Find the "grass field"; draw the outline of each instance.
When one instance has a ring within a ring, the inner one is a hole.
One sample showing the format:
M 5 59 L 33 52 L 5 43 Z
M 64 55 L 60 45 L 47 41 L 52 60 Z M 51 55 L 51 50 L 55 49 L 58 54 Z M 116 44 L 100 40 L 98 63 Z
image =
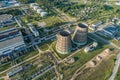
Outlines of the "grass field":
M 50 48 L 49 47 L 47 44 L 44 44 L 39 47 L 41 49 L 39 50 L 45 51 Z
M 101 46 L 103 45 L 99 46 L 99 48 L 98 49 L 88 53 L 89 54 L 85 54 L 83 49 L 81 52 L 80 50 L 80 52 L 73 56 L 76 60 L 76 62 L 68 66 L 65 66 L 61 65 L 61 68 L 64 74 L 64 78 L 65 80 L 69 80 L 71 76 L 71 74 L 72 76 L 76 69 L 77 69 L 87 62 L 88 61 L 94 57 L 105 49 L 108 48 L 110 48 L 110 46 L 108 45 Z
M 94 68 L 88 68 L 92 70 L 87 70 L 87 71 L 83 73 L 85 74 L 81 74 L 81 77 L 80 75 L 75 79 L 78 80 L 89 80 L 87 79 L 92 80 L 108 80 L 112 72 L 112 70 L 114 66 L 114 60 L 115 56 L 113 56 L 108 59 L 102 61 L 99 66 L 98 66 Z
M 115 78 L 115 80 L 120 80 L 120 65 L 119 68 Z

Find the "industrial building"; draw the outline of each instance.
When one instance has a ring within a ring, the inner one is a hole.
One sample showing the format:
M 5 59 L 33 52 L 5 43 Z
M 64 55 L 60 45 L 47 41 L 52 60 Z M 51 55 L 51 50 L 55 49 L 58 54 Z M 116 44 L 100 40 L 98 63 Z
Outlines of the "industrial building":
M 93 43 L 85 47 L 84 51 L 86 52 L 86 53 L 94 50 L 98 45 L 98 43 L 97 42 L 93 42 Z
M 92 24 L 89 28 L 92 30 L 97 30 L 103 23 L 104 22 L 100 21 L 99 22 Z
M 19 66 L 21 67 L 16 68 L 12 71 L 8 73 L 7 72 L 7 76 L 8 78 L 13 76 L 14 75 L 24 70 L 22 66 Z
M 23 39 L 21 32 L 19 31 L 15 28 L 11 28 L 3 31 L 0 31 L 0 56 L 7 55 L 9 55 L 13 53 L 14 52 L 19 52 L 25 49 L 26 46 Z
M 73 36 L 73 42 L 78 45 L 84 45 L 88 42 L 87 41 L 88 27 L 87 26 L 81 23 L 79 23 L 78 26 L 77 25 Z
M 60 31 L 58 35 L 57 36 L 56 50 L 58 53 L 65 54 L 70 53 L 72 49 L 72 45 L 71 40 L 70 33 L 64 30 L 65 31 Z
M 35 37 L 39 37 L 39 33 L 33 25 L 29 24 L 28 25 L 30 30 L 34 35 Z
M 2 14 L 4 15 L 0 15 L 0 28 L 7 25 L 12 23 L 15 22 L 15 21 L 12 15 L 6 14 Z
M 105 36 L 107 36 L 113 38 L 114 38 L 116 34 L 120 31 L 120 28 L 113 24 L 110 24 L 108 25 L 100 31 L 99 32 Z
M 44 10 L 39 7 L 37 3 L 31 3 L 30 6 L 30 8 L 33 8 L 37 13 L 41 15 L 41 17 L 44 17 L 48 15 L 48 13 L 44 11 Z

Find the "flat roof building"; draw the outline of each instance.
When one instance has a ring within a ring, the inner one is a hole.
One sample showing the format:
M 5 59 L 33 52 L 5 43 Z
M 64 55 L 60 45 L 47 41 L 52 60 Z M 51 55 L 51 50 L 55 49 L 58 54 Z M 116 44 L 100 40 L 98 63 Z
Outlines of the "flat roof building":
M 111 38 L 115 36 L 117 34 L 115 33 L 119 33 L 118 32 L 120 29 L 120 28 L 115 25 L 111 24 L 109 25 L 108 25 L 104 28 L 102 29 L 102 33 L 107 36 L 111 37 Z
M 0 27 L 2 27 L 13 22 L 15 22 L 15 21 L 12 15 L 6 14 L 2 14 L 4 15 L 0 15 Z
M 26 46 L 23 39 L 21 32 L 19 31 L 15 28 L 11 28 L 3 31 L 0 31 L 0 56 L 3 55 L 8 55 L 13 53 L 13 51 L 20 52 L 18 51 L 24 50 Z
M 34 35 L 35 37 L 39 37 L 39 33 L 35 27 L 31 24 L 28 24 L 30 30 Z

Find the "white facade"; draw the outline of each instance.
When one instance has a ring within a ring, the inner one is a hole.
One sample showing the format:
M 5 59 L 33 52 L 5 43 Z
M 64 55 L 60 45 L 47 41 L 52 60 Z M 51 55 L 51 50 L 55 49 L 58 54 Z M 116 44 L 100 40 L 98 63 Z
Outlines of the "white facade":
M 28 24 L 30 31 L 35 35 L 33 36 L 38 37 L 39 36 L 39 32 L 37 31 L 35 27 L 30 24 Z
M 17 51 L 21 50 L 21 49 L 26 47 L 26 46 L 23 39 L 21 32 L 20 32 L 14 28 L 12 28 L 4 31 L 0 31 L 1 36 L 0 37 L 0 55 L 4 55 L 14 52 L 12 51 Z
M 44 12 L 44 10 L 39 8 L 38 10 L 37 8 L 37 13 L 40 14 L 42 13 L 40 12 Z
M 41 12 L 41 17 L 43 17 L 47 16 L 47 12 Z

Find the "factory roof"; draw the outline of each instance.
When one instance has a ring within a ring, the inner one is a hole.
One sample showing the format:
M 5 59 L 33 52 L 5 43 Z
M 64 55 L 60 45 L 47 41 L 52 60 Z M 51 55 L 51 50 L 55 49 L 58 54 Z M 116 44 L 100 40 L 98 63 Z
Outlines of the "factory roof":
M 25 44 L 23 38 L 21 34 L 17 29 L 13 28 L 12 29 L 6 30 L 1 32 L 0 35 L 0 52 L 3 52 L 7 50 L 14 49 L 18 47 L 26 45 Z
M 108 33 L 114 34 L 118 29 L 119 28 L 114 25 L 107 25 L 105 29 L 104 27 L 104 30 L 110 32 Z
M 21 44 L 21 43 L 23 40 L 21 36 L 18 36 L 10 39 L 8 39 L 4 41 L 0 42 L 0 49 L 5 48 L 3 47 L 7 47 L 11 45 L 16 45 Z
M 2 14 L 4 15 L 0 15 L 0 22 L 3 22 L 13 18 L 13 16 L 8 14 Z

